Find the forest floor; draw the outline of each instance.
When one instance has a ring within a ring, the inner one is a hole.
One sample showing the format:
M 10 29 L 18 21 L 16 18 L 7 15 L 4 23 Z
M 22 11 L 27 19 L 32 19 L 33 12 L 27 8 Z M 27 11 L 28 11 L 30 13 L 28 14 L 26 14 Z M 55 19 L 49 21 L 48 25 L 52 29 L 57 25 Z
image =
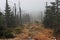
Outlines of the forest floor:
M 52 29 L 48 29 L 44 28 L 45 27 L 41 24 L 39 23 L 33 23 L 35 24 L 27 23 L 29 24 L 24 24 L 24 27 L 21 31 L 23 32 L 19 34 L 15 34 L 16 37 L 12 39 L 0 39 L 3 40 L 54 40 L 53 33 L 54 31 Z

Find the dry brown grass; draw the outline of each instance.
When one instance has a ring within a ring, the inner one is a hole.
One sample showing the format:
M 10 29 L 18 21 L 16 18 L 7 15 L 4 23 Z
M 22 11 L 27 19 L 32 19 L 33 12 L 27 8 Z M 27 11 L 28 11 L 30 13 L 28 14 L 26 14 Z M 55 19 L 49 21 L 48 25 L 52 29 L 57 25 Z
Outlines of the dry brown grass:
M 24 24 L 24 27 L 21 31 L 24 33 L 18 34 L 15 36 L 17 37 L 11 40 L 17 40 L 24 39 L 28 39 L 28 37 L 32 37 L 32 39 L 45 40 L 52 40 L 53 36 L 53 30 L 49 29 L 45 29 L 43 25 L 38 23 L 39 24 L 36 23 L 32 24 Z
M 37 24 L 35 23 L 35 24 L 25 24 L 25 26 L 24 29 L 22 30 L 25 33 L 21 35 L 22 36 L 22 39 L 28 38 L 29 36 L 31 36 L 33 39 L 38 39 L 38 40 L 52 40 L 53 36 L 52 36 L 53 35 L 53 30 L 50 29 L 45 29 L 42 24 Z M 30 35 L 29 34 L 30 34 Z M 22 35 L 23 35 L 23 36 Z

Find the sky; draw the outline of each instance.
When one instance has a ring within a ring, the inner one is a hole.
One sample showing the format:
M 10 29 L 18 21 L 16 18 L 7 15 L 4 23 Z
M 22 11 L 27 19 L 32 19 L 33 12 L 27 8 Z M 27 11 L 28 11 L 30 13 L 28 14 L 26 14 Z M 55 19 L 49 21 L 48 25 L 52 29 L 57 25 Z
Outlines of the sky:
M 18 5 L 19 1 L 20 1 L 20 3 L 21 9 L 29 12 L 34 11 L 41 11 L 45 10 L 46 3 L 47 1 L 49 6 L 51 4 L 48 2 L 52 2 L 56 0 L 9 0 L 8 1 L 9 5 L 12 9 L 13 8 L 15 2 L 17 6 L 17 10 L 19 5 L 19 3 Z M 6 0 L 0 0 L 0 10 L 4 11 L 5 10 L 5 6 Z

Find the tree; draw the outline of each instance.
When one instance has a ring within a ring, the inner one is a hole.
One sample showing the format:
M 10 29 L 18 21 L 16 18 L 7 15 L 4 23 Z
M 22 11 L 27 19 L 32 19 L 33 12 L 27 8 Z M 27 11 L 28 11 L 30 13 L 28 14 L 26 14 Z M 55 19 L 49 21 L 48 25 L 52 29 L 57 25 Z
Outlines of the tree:
M 55 1 L 57 2 L 51 2 L 52 6 L 49 7 L 48 5 L 46 8 L 46 16 L 45 14 L 44 22 L 43 22 L 46 28 L 50 28 L 54 29 L 54 33 L 55 32 L 60 29 L 60 17 L 59 6 L 58 8 L 59 4 L 59 1 Z
M 16 19 L 12 10 L 10 17 L 11 15 L 10 19 L 10 23 L 11 25 L 9 26 L 13 27 L 17 26 L 16 23 L 15 19 Z
M 20 27 L 22 24 L 22 16 L 21 12 L 20 1 L 19 2 L 19 7 L 20 19 Z
M 16 3 L 14 3 L 14 8 L 15 6 L 14 10 L 15 8 L 14 12 L 15 10 L 15 25 L 17 25 L 17 19 L 16 8 Z
M 10 11 L 11 11 L 9 5 L 8 4 L 8 0 L 6 0 L 6 5 L 5 12 L 6 24 L 7 27 L 10 27 L 11 22 L 10 24 L 10 16 L 11 18 L 10 14 L 11 16 Z
M 0 13 L 0 37 L 3 36 L 4 30 L 5 32 L 4 22 L 3 15 L 1 11 Z
M 51 6 L 47 6 L 48 9 L 46 10 L 44 20 L 43 25 L 44 23 L 45 27 L 50 28 L 51 26 L 51 21 L 52 23 L 51 17 L 52 19 L 51 12 L 51 8 L 50 10 Z
M 3 26 L 3 15 L 1 11 L 0 14 L 0 27 Z
M 12 12 L 8 4 L 8 0 L 6 0 L 6 8 L 5 8 L 5 19 L 7 20 L 5 22 L 6 22 L 6 25 L 7 27 L 13 27 L 13 26 L 16 26 L 16 21 L 15 20 L 17 19 L 15 18 L 16 16 L 15 17 L 13 11 Z M 16 12 L 16 11 L 15 11 Z M 15 14 L 16 14 L 16 13 Z
M 58 25 L 56 24 L 57 20 L 56 18 L 57 14 L 56 12 L 56 8 L 55 4 L 56 6 L 55 2 L 51 2 L 52 6 L 47 6 L 46 9 L 46 14 L 44 19 L 44 23 L 43 21 L 44 25 L 48 28 L 52 28 L 55 29 L 57 27 L 54 25 Z

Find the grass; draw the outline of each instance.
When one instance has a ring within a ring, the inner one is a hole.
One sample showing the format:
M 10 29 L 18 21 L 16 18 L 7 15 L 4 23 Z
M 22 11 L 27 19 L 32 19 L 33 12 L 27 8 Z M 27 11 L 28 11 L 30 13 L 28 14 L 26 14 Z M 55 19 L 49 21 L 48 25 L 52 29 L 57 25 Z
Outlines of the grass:
M 33 38 L 31 39 L 36 39 L 41 40 L 39 39 L 43 40 L 47 39 L 45 40 L 52 40 L 54 30 L 53 32 L 53 30 L 44 28 L 44 26 L 42 24 L 38 23 L 33 23 L 35 24 L 27 23 L 29 24 L 24 24 L 23 28 L 22 26 L 19 26 L 8 30 L 11 30 L 14 35 L 15 35 L 17 39 L 20 38 L 18 39 L 23 39 L 27 38 L 27 40 L 29 36 Z M 8 34 L 9 34 L 9 33 L 8 32 Z

